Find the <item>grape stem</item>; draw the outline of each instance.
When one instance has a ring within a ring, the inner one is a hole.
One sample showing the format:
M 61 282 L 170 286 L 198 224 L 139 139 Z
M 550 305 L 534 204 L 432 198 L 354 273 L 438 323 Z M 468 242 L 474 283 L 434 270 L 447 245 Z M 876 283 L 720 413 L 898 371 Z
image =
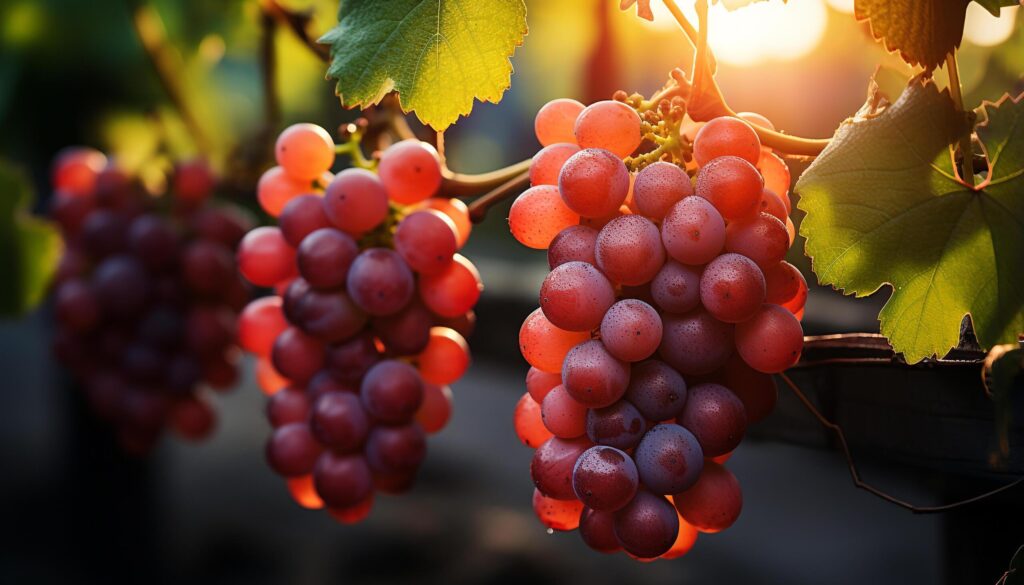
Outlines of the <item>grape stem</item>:
M 712 66 L 714 62 L 713 53 L 707 45 L 707 7 L 706 0 L 697 1 L 698 16 L 701 20 L 699 33 L 687 19 L 674 0 L 662 0 L 679 25 L 690 44 L 696 48 L 695 64 L 691 74 L 693 81 L 691 92 L 691 99 L 709 96 L 720 101 L 719 107 L 713 109 L 715 115 L 725 114 L 735 116 L 736 112 L 728 106 L 714 78 Z M 786 134 L 751 123 L 762 144 L 788 155 L 814 157 L 821 153 L 830 142 L 830 139 L 812 139 Z
M 917 514 L 926 514 L 944 512 L 983 500 L 1024 483 L 1024 477 L 1020 477 L 1013 481 L 994 489 L 975 496 L 950 503 L 936 506 L 918 506 L 891 495 L 886 492 L 863 481 L 853 458 L 842 427 L 826 418 L 791 379 L 787 374 L 779 372 L 779 376 L 803 405 L 818 421 L 821 425 L 829 430 L 834 434 L 847 463 L 853 484 L 858 488 L 866 491 L 881 499 Z
M 361 144 L 365 129 L 355 124 L 351 124 L 347 127 L 348 133 L 348 137 L 346 141 L 335 146 L 335 153 L 348 156 L 353 166 L 364 169 L 371 170 L 375 170 L 378 164 L 377 160 L 367 158 L 362 150 Z
M 484 220 L 489 209 L 500 202 L 521 192 L 529 183 L 529 170 L 527 169 L 514 176 L 471 203 L 468 206 L 470 218 L 474 223 L 479 223 Z
M 207 160 L 211 152 L 211 144 L 196 116 L 186 100 L 181 83 L 183 69 L 179 59 L 168 43 L 164 22 L 154 7 L 142 0 L 128 0 L 133 28 L 161 86 L 181 118 L 198 151 Z
M 282 6 L 275 0 L 262 0 L 260 4 L 261 10 L 289 28 L 303 44 L 322 60 L 326 62 L 330 60 L 329 49 L 324 45 L 319 44 L 310 34 L 308 27 L 312 17 L 312 11 L 297 11 L 288 9 Z
M 487 173 L 471 174 L 456 173 L 442 165 L 442 185 L 440 191 L 446 196 L 453 197 L 474 196 L 490 189 L 494 190 L 480 198 L 492 195 L 510 182 L 521 179 L 524 175 L 528 182 L 528 172 L 533 159 L 527 159 L 517 163 Z
M 971 144 L 971 131 L 969 130 L 959 137 L 959 149 L 962 159 L 959 169 L 961 180 L 969 186 L 973 188 L 975 184 L 975 178 L 973 166 L 973 150 Z M 946 65 L 951 93 L 954 104 L 958 112 L 965 112 L 964 103 L 958 69 L 956 51 L 955 49 L 946 55 Z

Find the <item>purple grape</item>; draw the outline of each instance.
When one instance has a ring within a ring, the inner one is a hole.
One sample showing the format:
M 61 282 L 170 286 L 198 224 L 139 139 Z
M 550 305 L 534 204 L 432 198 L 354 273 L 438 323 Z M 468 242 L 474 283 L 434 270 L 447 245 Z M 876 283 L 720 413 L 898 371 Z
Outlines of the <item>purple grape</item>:
M 700 303 L 700 279 L 703 268 L 685 265 L 669 259 L 663 266 L 651 282 L 651 295 L 655 304 L 665 313 L 682 314 L 695 309 Z
M 368 413 L 385 423 L 398 424 L 409 422 L 415 414 L 423 400 L 423 383 L 417 371 L 409 364 L 395 360 L 386 360 L 376 364 L 369 369 L 362 381 L 360 392 L 363 405 Z
M 704 454 L 696 437 L 688 430 L 676 424 L 657 424 L 649 430 L 636 448 L 634 455 L 640 478 L 646 488 L 657 494 L 671 494 L 683 491 L 695 483 L 703 466 Z
M 394 315 L 374 318 L 371 325 L 373 331 L 392 355 L 414 355 L 422 352 L 429 342 L 431 328 L 434 324 L 435 316 L 420 302 L 415 299 L 403 309 Z
M 663 362 L 656 360 L 649 360 L 633 366 L 629 385 L 624 396 L 649 421 L 659 422 L 675 418 L 684 408 L 687 398 L 687 386 L 682 376 L 674 369 Z
M 598 232 L 590 227 L 582 225 L 572 225 L 559 232 L 552 240 L 547 250 L 549 267 L 552 270 L 561 265 L 573 261 L 579 261 L 592 265 L 596 265 L 595 248 Z
M 615 513 L 614 522 L 614 533 L 620 545 L 629 553 L 640 558 L 655 558 L 667 552 L 673 545 L 678 535 L 679 527 L 679 519 L 675 508 L 665 497 L 640 489 L 629 504 Z
M 278 219 L 279 226 L 286 241 L 293 247 L 298 248 L 305 237 L 313 232 L 323 228 L 329 228 L 332 224 L 326 214 L 322 198 L 315 195 L 308 194 L 298 196 L 290 200 L 284 207 Z
M 316 492 L 328 507 L 344 508 L 356 505 L 369 497 L 373 489 L 371 473 L 366 461 L 361 455 L 344 455 L 325 451 L 316 461 L 313 471 L 313 479 Z
M 567 439 L 552 437 L 546 441 L 535 451 L 531 464 L 531 475 L 537 489 L 544 495 L 551 498 L 562 500 L 571 500 L 576 498 L 572 485 L 573 470 L 576 462 L 582 453 L 592 446 L 591 442 L 585 438 Z
M 120 255 L 104 260 L 96 269 L 92 277 L 92 287 L 103 313 L 118 318 L 126 318 L 136 316 L 143 310 L 149 294 L 148 277 L 144 268 L 139 261 L 131 257 Z
M 412 271 L 395 251 L 382 248 L 369 248 L 360 253 L 350 267 L 347 279 L 348 291 L 355 303 L 368 313 L 375 316 L 384 316 L 396 313 L 409 303 L 414 291 L 414 283 Z
M 365 452 L 370 468 L 374 471 L 386 474 L 408 472 L 417 469 L 424 459 L 426 454 L 426 436 L 422 429 L 417 423 L 401 426 L 376 426 L 370 432 L 366 442 Z
M 617 551 L 622 548 L 615 535 L 614 528 L 615 512 L 599 511 L 584 507 L 580 520 L 579 531 L 586 545 L 597 552 L 609 553 Z
M 309 234 L 303 239 L 296 252 L 296 260 L 299 272 L 309 285 L 315 288 L 326 290 L 338 288 L 344 285 L 350 269 L 359 251 L 357 244 L 350 236 L 339 230 L 332 228 L 321 228 Z
M 717 320 L 704 310 L 697 310 L 683 315 L 665 315 L 663 322 L 663 335 L 659 353 L 663 360 L 684 375 L 702 375 L 711 373 L 726 363 L 734 349 L 734 326 Z
M 337 452 L 352 452 L 358 450 L 366 439 L 371 424 L 356 394 L 345 392 L 329 392 L 320 396 L 313 406 L 311 416 L 311 426 L 314 437 L 321 443 Z
M 128 231 L 128 245 L 130 250 L 145 264 L 151 268 L 158 269 L 168 266 L 175 261 L 179 252 L 180 240 L 173 227 L 165 220 L 156 215 L 150 214 L 144 214 L 135 219 L 131 224 Z
M 381 357 L 377 350 L 372 336 L 368 334 L 363 334 L 340 344 L 328 346 L 326 353 L 326 366 L 334 378 L 343 383 L 359 384 L 366 373 L 373 365 L 380 361 Z
M 299 299 L 293 310 L 296 321 L 305 332 L 327 343 L 337 343 L 347 340 L 362 330 L 367 321 L 367 316 L 351 300 L 348 295 L 340 291 L 328 292 L 313 289 L 309 291 Z
M 639 481 L 636 465 L 628 454 L 616 448 L 605 446 L 595 446 L 584 452 L 576 461 L 572 476 L 572 486 L 577 497 L 586 506 L 596 510 L 611 511 L 617 510 L 630 502 L 637 490 Z
M 266 403 L 266 415 L 272 427 L 276 428 L 293 423 L 304 423 L 309 418 L 310 400 L 304 391 L 290 387 L 286 387 L 272 395 Z
M 325 352 L 323 343 L 294 327 L 289 327 L 279 334 L 274 343 L 271 356 L 274 367 L 280 374 L 297 383 L 302 384 L 306 382 L 322 368 L 325 362 Z
M 312 472 L 322 449 L 310 432 L 309 425 L 305 423 L 291 423 L 275 429 L 266 446 L 266 458 L 271 468 L 280 475 L 287 477 L 294 477 L 308 474 Z
M 747 424 L 745 411 L 742 401 L 726 387 L 712 383 L 704 383 L 690 388 L 686 405 L 678 418 L 678 422 L 692 432 L 700 444 L 705 457 L 716 457 L 730 452 L 738 446 L 744 436 Z
M 586 419 L 586 435 L 595 443 L 599 445 L 606 445 L 620 449 L 631 449 L 639 443 L 647 428 L 647 424 L 640 412 L 631 404 L 625 400 L 620 400 L 607 407 L 589 410 Z

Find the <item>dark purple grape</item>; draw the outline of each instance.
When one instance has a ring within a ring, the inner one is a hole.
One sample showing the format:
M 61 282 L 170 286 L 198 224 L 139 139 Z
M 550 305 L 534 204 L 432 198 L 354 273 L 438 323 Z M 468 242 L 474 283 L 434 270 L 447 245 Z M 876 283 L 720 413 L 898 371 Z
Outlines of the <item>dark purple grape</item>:
M 577 499 L 572 484 L 573 469 L 580 455 L 594 445 L 587 439 L 582 437 L 574 439 L 561 439 L 557 437 L 552 437 L 546 441 L 535 451 L 531 464 L 531 475 L 537 489 L 544 495 L 551 498 L 562 500 L 568 500 Z
M 628 454 L 616 448 L 605 446 L 595 446 L 584 452 L 575 463 L 572 478 L 572 483 L 575 495 L 586 506 L 596 510 L 613 511 L 621 508 L 631 501 L 638 487 L 639 479 L 636 465 Z
M 173 349 L 182 343 L 184 336 L 184 319 L 180 312 L 168 307 L 155 307 L 146 314 L 139 323 L 137 331 L 139 341 L 166 350 Z
M 95 327 L 100 317 L 100 307 L 93 291 L 84 281 L 74 278 L 63 283 L 57 288 L 55 295 L 55 309 L 57 320 L 64 326 L 73 331 L 80 333 L 88 331 Z
M 595 443 L 599 445 L 605 445 L 621 449 L 631 449 L 639 443 L 647 428 L 647 424 L 640 412 L 631 404 L 625 400 L 620 400 L 610 406 L 603 408 L 589 410 L 586 418 L 586 435 Z
M 687 398 L 687 386 L 682 376 L 674 369 L 663 362 L 656 360 L 650 360 L 634 365 L 631 371 L 630 383 L 626 391 L 625 399 L 632 403 L 647 420 L 658 422 L 675 418 L 684 408 Z
M 88 215 L 83 222 L 81 228 L 82 241 L 87 252 L 93 259 L 101 259 L 119 252 L 123 251 L 126 245 L 129 226 L 128 220 L 121 215 L 110 210 L 100 209 Z
M 219 243 L 202 240 L 192 242 L 187 246 L 182 255 L 182 276 L 189 289 L 198 294 L 210 297 L 217 297 L 222 294 L 236 274 L 235 263 L 233 256 L 230 251 Z
M 711 373 L 725 364 L 734 350 L 734 326 L 717 320 L 704 310 L 696 310 L 684 315 L 663 315 L 663 335 L 659 353 L 663 360 L 684 375 L 702 375 Z
M 354 304 L 345 292 L 335 291 L 308 290 L 299 300 L 293 311 L 297 324 L 307 333 L 327 343 L 338 343 L 350 338 L 363 329 L 367 321 L 367 315 Z
M 294 477 L 308 474 L 312 472 L 322 449 L 310 432 L 309 425 L 305 423 L 292 423 L 280 427 L 274 430 L 266 446 L 266 458 L 271 468 L 280 475 L 287 477 Z
M 139 261 L 129 256 L 120 255 L 109 258 L 99 265 L 92 276 L 92 286 L 99 304 L 104 314 L 119 318 L 128 318 L 138 315 L 145 306 L 149 294 L 148 277 L 144 268 Z
M 319 442 L 338 452 L 350 452 L 358 450 L 366 439 L 371 424 L 356 394 L 345 392 L 329 392 L 320 396 L 313 405 L 311 420 L 312 433 Z
M 192 227 L 201 238 L 213 242 L 218 242 L 233 251 L 246 233 L 254 227 L 255 223 L 252 217 L 241 209 L 233 206 L 227 207 L 208 207 L 197 212 L 192 218 Z
M 368 334 L 363 334 L 337 345 L 331 345 L 327 348 L 325 364 L 333 377 L 342 382 L 355 384 L 359 384 L 362 379 L 372 366 L 381 360 L 381 356 L 377 350 L 372 336 Z
M 311 404 L 322 395 L 331 392 L 346 392 L 358 394 L 358 384 L 340 381 L 335 378 L 329 370 L 322 370 L 312 377 L 306 388 L 306 393 Z
M 308 194 L 294 197 L 284 207 L 278 219 L 279 226 L 286 241 L 293 247 L 298 248 L 305 237 L 321 228 L 328 228 L 332 225 L 325 212 L 322 198 L 315 195 Z
M 188 347 L 194 352 L 203 356 L 221 355 L 225 348 L 233 342 L 235 322 L 234 315 L 231 311 L 214 306 L 201 305 L 193 308 L 188 314 L 185 324 L 185 337 Z
M 202 378 L 203 372 L 202 366 L 195 357 L 185 354 L 176 354 L 166 361 L 166 378 L 165 383 L 168 390 L 178 396 L 188 395 L 193 391 Z
M 675 507 L 664 497 L 641 488 L 630 503 L 615 513 L 614 522 L 614 533 L 620 545 L 629 553 L 640 558 L 655 558 L 667 552 L 675 542 L 679 531 L 679 519 Z
M 271 355 L 274 368 L 282 375 L 289 379 L 301 384 L 306 382 L 322 368 L 325 362 L 325 351 L 323 343 L 294 327 L 289 327 L 279 334 L 274 343 Z
M 130 380 L 139 383 L 152 383 L 160 381 L 166 373 L 166 357 L 156 349 L 144 345 L 132 344 L 125 348 L 122 354 L 120 366 L 122 370 Z
M 646 488 L 655 493 L 662 494 L 671 494 L 683 491 L 695 483 L 703 466 L 704 454 L 696 437 L 687 429 L 675 424 L 657 424 L 649 430 L 635 450 L 634 457 L 641 480 Z
M 426 455 L 426 435 L 418 424 L 414 423 L 409 425 L 399 426 L 376 426 L 370 432 L 366 442 L 365 450 L 367 461 L 371 469 L 376 473 L 388 474 L 413 471 L 419 467 Z
M 282 300 L 282 310 L 287 320 L 292 323 L 296 324 L 301 322 L 298 311 L 298 306 L 300 301 L 311 288 L 309 284 L 300 277 L 295 277 L 286 288 Z
M 268 399 L 266 406 L 266 415 L 271 425 L 275 428 L 294 423 L 303 423 L 309 419 L 310 400 L 305 392 L 300 389 L 286 387 L 275 393 Z
M 400 424 L 410 421 L 422 403 L 424 390 L 422 380 L 415 368 L 404 362 L 393 360 L 386 360 L 373 365 L 366 374 L 361 384 L 360 393 L 363 405 L 368 413 L 385 423 Z
M 358 504 L 371 495 L 373 488 L 371 473 L 366 461 L 361 455 L 343 455 L 325 451 L 317 460 L 313 472 L 314 487 L 317 493 L 328 507 L 345 508 Z
M 59 225 L 65 235 L 74 235 L 78 234 L 86 218 L 90 216 L 95 210 L 95 198 L 88 196 L 76 196 L 66 195 L 57 192 L 51 202 L 50 215 Z
M 300 274 L 314 288 L 329 290 L 344 286 L 351 265 L 359 252 L 357 244 L 350 236 L 339 230 L 332 228 L 321 228 L 306 236 L 297 249 L 296 260 Z
M 422 303 L 414 299 L 410 304 L 395 315 L 374 318 L 371 323 L 373 331 L 383 343 L 388 352 L 395 355 L 414 355 L 423 351 L 430 338 L 430 330 L 434 323 L 435 317 Z
M 414 485 L 417 473 L 416 469 L 387 473 L 376 471 L 372 471 L 373 482 L 374 488 L 386 494 L 399 495 L 408 492 Z
M 131 179 L 126 172 L 114 165 L 109 165 L 97 175 L 95 190 L 97 202 L 100 206 L 113 209 L 127 209 L 133 206 L 137 193 Z
M 692 432 L 699 442 L 705 457 L 716 457 L 730 452 L 738 446 L 745 433 L 747 421 L 742 401 L 726 387 L 712 383 L 705 383 L 690 388 L 686 405 L 678 418 L 678 422 Z
M 581 515 L 579 528 L 580 534 L 586 545 L 597 552 L 609 553 L 617 551 L 622 548 L 615 535 L 614 528 L 615 512 L 599 511 L 585 507 Z
M 166 416 L 168 407 L 167 400 L 156 392 L 148 390 L 129 389 L 121 397 L 118 408 L 118 419 L 121 423 L 141 430 L 146 429 L 159 429 L 162 425 Z
M 384 316 L 396 313 L 409 303 L 414 291 L 414 283 L 412 271 L 395 251 L 382 248 L 369 248 L 359 254 L 348 271 L 347 284 L 348 291 L 355 303 L 368 313 L 375 316 Z

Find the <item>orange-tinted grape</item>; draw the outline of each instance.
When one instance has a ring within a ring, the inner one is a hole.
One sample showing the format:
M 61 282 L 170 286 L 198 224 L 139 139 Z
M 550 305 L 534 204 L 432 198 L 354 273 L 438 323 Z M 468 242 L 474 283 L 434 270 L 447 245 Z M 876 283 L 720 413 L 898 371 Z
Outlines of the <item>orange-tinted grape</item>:
M 593 103 L 584 109 L 576 120 L 574 131 L 577 143 L 583 148 L 601 148 L 612 152 L 620 158 L 628 156 L 641 144 L 641 119 L 635 110 L 624 103 L 612 100 L 605 100 Z
M 465 340 L 458 332 L 446 327 L 433 327 L 430 331 L 430 337 L 426 347 L 417 358 L 419 371 L 424 380 L 432 384 L 443 385 L 453 383 L 463 375 L 469 367 L 470 357 L 469 347 Z
M 589 339 L 589 332 L 571 332 L 560 329 L 553 325 L 544 315 L 542 310 L 538 308 L 526 318 L 520 330 L 519 339 L 520 349 L 523 356 L 529 364 L 545 372 L 560 373 L 562 369 L 562 362 L 566 355 L 572 347 Z
M 518 196 L 511 207 L 508 218 L 510 230 L 515 239 L 527 247 L 537 249 L 546 249 L 554 237 L 565 228 L 579 222 L 579 216 L 566 205 L 556 186 L 550 185 L 541 185 L 530 188 Z
M 585 106 L 576 100 L 565 98 L 560 98 L 551 101 L 541 107 L 536 116 L 534 123 L 535 133 L 539 142 L 544 146 L 563 142 L 572 143 L 576 142 L 574 131 L 576 121 Z
M 513 417 L 513 422 L 516 434 L 522 443 L 528 447 L 537 448 L 554 435 L 545 427 L 542 419 L 541 406 L 533 399 L 529 393 L 524 393 L 517 403 Z
M 794 365 L 799 359 L 803 345 L 803 333 L 801 325 L 795 316 L 784 308 L 777 305 L 765 304 L 751 320 L 736 325 L 735 342 L 737 351 L 747 364 L 756 370 L 766 373 L 778 373 Z
M 311 182 L 329 170 L 335 159 L 335 145 L 329 133 L 318 125 L 307 123 L 289 125 L 278 137 L 275 146 L 275 156 L 278 164 L 292 177 L 300 181 Z
M 698 165 L 704 166 L 713 159 L 724 156 L 736 156 L 745 160 L 752 165 L 756 165 L 761 155 L 761 145 L 757 134 L 749 124 L 741 119 L 734 117 L 723 116 L 708 121 L 697 133 L 694 142 L 693 149 L 694 157 Z
M 533 494 L 532 503 L 537 518 L 548 528 L 559 531 L 568 531 L 576 529 L 579 525 L 581 514 L 583 510 L 583 504 L 578 500 L 559 500 L 544 496 L 539 490 L 535 489 Z

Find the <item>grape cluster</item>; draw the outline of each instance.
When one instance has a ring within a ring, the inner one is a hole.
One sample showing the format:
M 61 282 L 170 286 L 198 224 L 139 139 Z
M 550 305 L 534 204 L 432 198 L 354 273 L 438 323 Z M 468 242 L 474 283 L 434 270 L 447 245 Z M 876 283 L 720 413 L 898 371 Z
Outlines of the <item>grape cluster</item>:
M 211 433 L 217 418 L 201 385 L 218 390 L 229 390 L 236 382 L 238 350 L 234 343 L 237 314 L 250 299 L 250 291 L 234 269 L 234 249 L 251 225 L 251 219 L 234 208 L 212 206 L 209 201 L 216 179 L 206 164 L 198 160 L 178 164 L 168 182 L 170 197 L 147 192 L 140 183 L 99 152 L 86 148 L 71 148 L 60 153 L 55 161 L 52 178 L 54 192 L 51 215 L 61 228 L 65 247 L 52 292 L 57 324 L 54 352 L 80 382 L 96 415 L 112 422 L 125 449 L 139 454 L 149 450 L 167 424 L 185 438 L 200 439 Z
M 483 287 L 474 265 L 458 252 L 471 233 L 467 207 L 460 200 L 437 197 L 442 178 L 438 155 L 431 145 L 413 139 L 395 143 L 380 153 L 375 171 L 351 167 L 331 176 L 336 147 L 327 131 L 314 124 L 297 124 L 286 129 L 276 141 L 277 166 L 265 172 L 258 185 L 258 198 L 265 211 L 279 219 L 277 227 L 261 227 L 247 234 L 239 246 L 238 261 L 242 274 L 255 285 L 274 288 L 278 294 L 254 300 L 240 316 L 239 339 L 242 347 L 258 356 L 258 382 L 268 395 L 267 416 L 274 429 L 265 452 L 271 469 L 285 478 L 292 497 L 304 508 L 326 508 L 340 523 L 358 522 L 370 512 L 374 492 L 401 493 L 409 489 L 426 454 L 426 434 L 439 432 L 450 418 L 452 395 L 448 386 L 462 376 L 471 361 L 467 341 L 475 320 L 473 310 Z
M 740 442 L 747 427 L 771 413 L 778 395 L 772 375 L 796 363 L 804 338 L 799 321 L 808 289 L 799 271 L 783 259 L 795 236 L 790 214 L 788 170 L 783 160 L 762 145 L 750 124 L 736 117 L 716 118 L 701 127 L 682 161 L 652 161 L 633 174 L 623 161 L 641 146 L 645 122 L 630 105 L 609 99 L 586 107 L 575 100 L 559 99 L 546 104 L 536 115 L 535 130 L 543 147 L 534 158 L 530 171 L 531 187 L 516 199 L 509 214 L 510 231 L 524 246 L 547 250 L 550 271 L 541 286 L 538 308 L 523 322 L 519 339 L 522 354 L 531 367 L 513 420 L 521 442 L 536 449 L 531 467 L 534 509 L 541 522 L 554 531 L 578 529 L 587 545 L 601 552 L 624 550 L 637 559 L 675 558 L 688 552 L 700 532 L 713 533 L 729 527 L 740 514 L 742 497 L 737 480 L 723 464 Z

